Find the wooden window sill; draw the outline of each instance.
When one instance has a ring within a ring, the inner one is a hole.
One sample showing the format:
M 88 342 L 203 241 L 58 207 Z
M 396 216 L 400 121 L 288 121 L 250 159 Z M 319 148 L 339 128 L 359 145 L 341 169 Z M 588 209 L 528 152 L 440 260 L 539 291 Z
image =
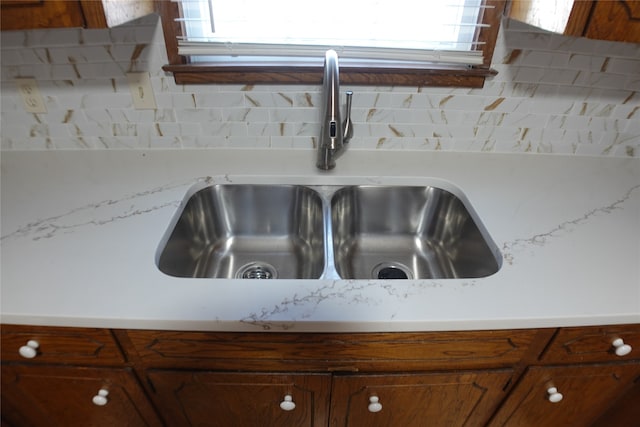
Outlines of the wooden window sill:
M 206 83 L 237 84 L 322 84 L 323 72 L 322 67 L 248 67 L 220 66 L 199 64 L 197 65 L 165 65 L 162 70 L 173 73 L 177 84 L 202 84 Z M 381 69 L 341 67 L 340 72 L 340 79 L 342 84 L 363 85 L 431 86 L 479 88 L 483 87 L 485 78 L 498 74 L 495 70 L 488 68 L 476 68 L 470 69 L 465 67 L 455 68 L 429 69 Z

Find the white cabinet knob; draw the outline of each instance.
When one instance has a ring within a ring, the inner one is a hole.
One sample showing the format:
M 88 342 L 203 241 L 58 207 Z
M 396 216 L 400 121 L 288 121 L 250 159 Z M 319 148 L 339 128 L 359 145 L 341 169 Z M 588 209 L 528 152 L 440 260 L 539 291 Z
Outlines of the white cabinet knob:
M 563 398 L 563 394 L 559 393 L 556 387 L 551 387 L 547 389 L 548 397 L 549 402 L 553 403 L 557 403 L 561 401 Z
M 621 357 L 627 355 L 632 351 L 632 347 L 629 345 L 624 343 L 623 339 L 620 338 L 613 340 L 612 345 L 614 346 L 616 355 Z
M 19 350 L 19 354 L 24 358 L 31 359 L 36 357 L 37 355 L 37 350 L 39 347 L 39 342 L 34 340 L 29 340 L 26 344 L 26 345 L 20 347 Z
M 376 396 L 371 396 L 369 399 L 368 411 L 373 413 L 380 412 L 382 409 L 382 405 L 383 404 L 379 403 L 379 398 Z
M 280 408 L 285 411 L 291 411 L 295 409 L 296 405 L 293 401 L 291 395 L 285 395 L 283 400 L 280 404 Z
M 108 399 L 107 397 L 109 393 L 109 391 L 105 389 L 100 389 L 97 395 L 93 396 L 92 401 L 96 406 L 104 406 L 108 403 Z

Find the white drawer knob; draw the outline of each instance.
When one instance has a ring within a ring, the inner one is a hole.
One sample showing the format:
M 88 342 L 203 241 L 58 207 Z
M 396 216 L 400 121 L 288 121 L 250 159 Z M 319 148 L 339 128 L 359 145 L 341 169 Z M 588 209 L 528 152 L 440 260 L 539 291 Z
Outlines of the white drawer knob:
M 31 359 L 36 357 L 37 355 L 37 350 L 39 347 L 39 342 L 34 340 L 29 340 L 26 344 L 26 345 L 20 347 L 19 350 L 19 354 L 24 358 Z
M 560 402 L 563 398 L 563 394 L 559 393 L 556 387 L 551 387 L 547 389 L 548 396 L 548 400 L 552 403 L 556 403 Z
M 369 399 L 368 411 L 373 413 L 380 412 L 382 409 L 382 405 L 383 404 L 379 403 L 379 398 L 376 396 L 371 396 Z
M 612 345 L 614 346 L 616 355 L 621 357 L 627 355 L 632 352 L 632 347 L 629 345 L 624 343 L 623 339 L 620 338 L 613 340 Z
M 280 404 L 280 408 L 285 411 L 291 411 L 295 409 L 296 405 L 293 401 L 291 395 L 285 395 L 283 400 Z
M 109 393 L 109 391 L 105 389 L 100 389 L 97 395 L 93 396 L 92 401 L 96 406 L 104 406 L 108 403 L 108 399 L 107 397 Z

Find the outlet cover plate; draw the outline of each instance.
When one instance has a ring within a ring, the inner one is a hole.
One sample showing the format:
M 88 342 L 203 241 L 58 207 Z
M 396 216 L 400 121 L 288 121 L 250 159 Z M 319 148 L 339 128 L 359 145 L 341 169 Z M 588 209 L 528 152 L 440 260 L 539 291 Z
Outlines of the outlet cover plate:
M 38 86 L 37 81 L 33 78 L 16 78 L 15 81 L 18 88 L 18 91 L 23 101 L 24 107 L 27 112 L 36 113 L 46 113 L 47 111 L 45 103 Z

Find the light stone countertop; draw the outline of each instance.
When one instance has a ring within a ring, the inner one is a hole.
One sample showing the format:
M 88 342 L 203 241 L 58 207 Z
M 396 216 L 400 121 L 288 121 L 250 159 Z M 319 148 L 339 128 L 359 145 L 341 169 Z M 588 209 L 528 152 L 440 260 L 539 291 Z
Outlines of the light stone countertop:
M 387 151 L 347 151 L 329 174 L 315 169 L 313 150 L 185 150 L 137 150 L 1 152 L 1 322 L 40 325 L 187 330 L 336 332 L 465 330 L 631 323 L 640 323 L 640 159 L 603 158 L 554 155 Z M 434 184 L 461 189 L 502 253 L 502 268 L 494 275 L 479 279 L 385 281 L 381 280 L 268 280 L 181 279 L 164 275 L 154 265 L 159 242 L 187 191 L 198 182 L 232 183 L 347 184 Z

